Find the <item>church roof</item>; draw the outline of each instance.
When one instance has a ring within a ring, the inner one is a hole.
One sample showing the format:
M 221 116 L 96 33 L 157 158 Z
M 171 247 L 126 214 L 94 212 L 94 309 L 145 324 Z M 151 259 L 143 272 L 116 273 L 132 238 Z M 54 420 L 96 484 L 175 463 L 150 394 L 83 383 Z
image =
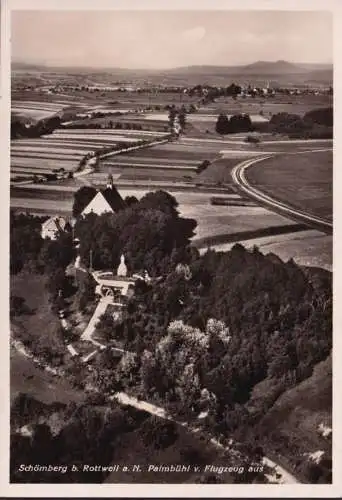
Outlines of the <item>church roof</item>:
M 115 187 L 115 186 L 97 192 L 90 202 L 86 205 L 81 214 L 87 214 L 92 212 L 98 215 L 107 212 L 117 212 L 125 207 L 125 204 L 123 200 Z
M 114 212 L 118 211 L 126 207 L 124 201 L 115 187 L 115 186 L 110 187 L 112 188 L 107 188 L 101 191 L 102 194 Z

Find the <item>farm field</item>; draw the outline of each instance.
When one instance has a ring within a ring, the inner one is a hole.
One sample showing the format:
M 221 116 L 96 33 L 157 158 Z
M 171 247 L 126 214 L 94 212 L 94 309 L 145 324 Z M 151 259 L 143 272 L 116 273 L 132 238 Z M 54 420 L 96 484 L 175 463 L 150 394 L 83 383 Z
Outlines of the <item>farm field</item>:
M 72 171 L 76 168 L 77 164 L 77 160 L 75 161 L 68 159 L 63 158 L 63 156 L 56 158 L 56 155 L 49 158 L 40 157 L 40 158 L 35 155 L 28 155 L 24 157 L 16 156 L 13 157 L 11 168 L 11 173 L 15 173 L 19 171 L 19 169 L 28 173 L 52 173 L 54 169 L 59 168 L 63 168 L 67 171 Z
M 100 163 L 99 172 L 110 172 L 121 173 L 119 178 L 133 181 L 138 179 L 151 180 L 164 179 L 177 181 L 182 180 L 191 180 L 197 183 L 211 184 L 224 183 L 231 184 L 230 171 L 239 162 L 257 155 L 278 153 L 290 150 L 292 152 L 312 149 L 325 149 L 333 143 L 321 141 L 308 144 L 300 142 L 293 142 L 287 141 L 276 143 L 269 141 L 255 145 L 238 140 L 234 141 L 218 139 L 202 139 L 190 138 L 185 136 L 176 141 L 133 152 L 123 155 L 110 157 Z M 196 174 L 196 170 L 205 159 L 213 163 L 200 174 Z
M 206 237 L 220 235 L 236 235 L 240 232 L 247 231 L 256 231 L 271 227 L 291 225 L 293 222 L 281 216 L 260 207 L 230 207 L 209 205 L 213 193 L 193 193 L 169 190 L 175 196 L 179 203 L 179 211 L 183 216 L 195 218 L 198 223 L 194 240 Z M 332 237 L 313 230 L 305 231 L 240 241 L 248 248 L 258 245 L 263 253 L 273 252 L 285 261 L 293 257 L 298 264 L 316 266 L 331 270 L 332 264 Z M 11 198 L 11 206 L 28 210 L 34 213 L 52 213 L 70 214 L 72 203 L 72 192 L 52 193 L 48 191 L 45 198 L 20 198 Z M 141 197 L 148 191 L 144 189 L 118 189 L 122 197 L 131 196 Z M 212 245 L 217 251 L 227 251 L 236 243 Z
M 210 199 L 214 193 L 196 192 L 186 192 L 174 190 L 169 190 L 170 194 L 176 197 L 179 204 L 179 212 L 186 217 L 195 218 L 198 223 L 195 238 L 200 238 L 220 234 L 227 234 L 273 226 L 292 224 L 292 221 L 280 216 L 260 207 L 240 207 L 214 206 L 210 204 Z M 29 197 L 32 195 L 20 197 L 16 195 L 11 197 L 11 208 L 26 209 L 35 213 L 45 213 L 49 214 L 60 213 L 66 214 L 71 212 L 72 205 L 73 193 L 69 191 L 64 193 L 52 194 L 50 190 L 45 193 L 41 193 L 38 198 Z M 150 190 L 144 189 L 121 189 L 119 186 L 119 192 L 124 199 L 127 196 L 135 196 L 139 199 Z
M 163 132 L 143 130 L 116 129 L 100 129 L 101 134 L 104 138 L 107 135 L 111 136 L 114 135 L 120 137 L 134 137 L 140 139 L 144 137 L 148 138 L 152 136 L 153 137 L 162 137 L 166 135 Z M 78 134 L 81 136 L 86 133 L 95 133 L 100 130 L 95 128 L 93 129 L 79 128 L 80 129 L 74 128 L 62 128 L 56 130 L 54 134 L 59 134 L 61 135 L 70 133 L 74 134 Z
M 231 169 L 246 158 L 246 154 L 245 156 L 237 157 L 233 154 L 223 159 L 219 159 L 210 164 L 204 171 L 198 174 L 196 181 L 201 184 L 220 184 L 229 185 L 232 183 L 231 174 Z
M 138 131 L 128 134 L 119 131 L 111 130 L 110 131 L 74 129 L 73 130 L 57 129 L 52 133 L 36 139 L 19 139 L 11 141 L 11 180 L 14 181 L 16 176 L 20 178 L 23 176 L 27 178 L 34 175 L 41 175 L 53 174 L 53 171 L 62 168 L 67 172 L 75 170 L 78 166 L 80 161 L 87 153 L 96 151 L 97 149 L 114 145 L 120 142 L 125 143 L 137 143 L 143 139 L 151 139 L 151 135 Z M 157 134 L 157 138 L 163 135 Z
M 276 198 L 300 209 L 327 219 L 332 221 L 333 155 L 332 151 L 317 151 L 313 153 L 306 153 L 295 155 L 283 155 L 268 159 L 252 166 L 246 171 L 246 176 L 249 182 L 254 186 Z
M 248 113 L 255 123 L 266 122 L 272 114 L 285 111 L 302 115 L 310 110 L 331 105 L 331 96 L 277 96 L 272 99 L 248 98 L 242 99 L 220 98 L 187 117 L 188 129 L 177 141 L 120 155 L 112 155 L 100 161 L 98 171 L 86 176 L 85 181 L 102 187 L 111 172 L 123 196 L 130 194 L 141 197 L 147 189 L 134 189 L 134 183 L 155 186 L 167 185 L 167 189 L 178 198 L 180 212 L 185 216 L 195 218 L 198 222 L 195 239 L 224 234 L 229 234 L 291 224 L 288 219 L 259 207 L 243 207 L 213 206 L 209 204 L 213 193 L 200 193 L 177 191 L 177 185 L 227 185 L 231 183 L 230 172 L 234 166 L 245 159 L 262 154 L 275 153 L 276 157 L 265 161 L 249 170 L 247 176 L 259 176 L 255 181 L 279 197 L 291 198 L 291 202 L 319 212 L 322 216 L 331 217 L 332 211 L 331 195 L 332 161 L 323 168 L 319 159 L 331 154 L 323 151 L 308 155 L 295 153 L 315 149 L 327 149 L 333 142 L 300 143 L 268 134 L 262 134 L 262 142 L 256 144 L 244 142 L 247 134 L 237 134 L 220 137 L 214 130 L 217 117 L 221 111 L 227 114 Z M 85 113 L 89 111 L 112 112 L 112 116 L 100 118 L 87 118 L 72 122 L 81 124 L 122 123 L 122 129 L 75 128 L 58 129 L 53 133 L 37 139 L 20 139 L 11 142 L 11 183 L 18 177 L 29 180 L 35 174 L 48 174 L 56 169 L 75 170 L 80 160 L 85 154 L 119 142 L 134 142 L 142 139 L 161 138 L 165 135 L 167 115 L 163 106 L 196 103 L 197 98 L 170 93 L 150 94 L 134 94 L 106 90 L 94 93 L 81 91 L 76 94 L 52 95 L 36 94 L 35 99 L 40 99 L 40 105 L 33 99 L 14 98 L 13 103 L 19 110 L 49 113 L 71 110 Z M 331 265 L 331 241 L 328 237 L 306 231 L 302 234 L 296 233 L 252 240 L 275 253 L 283 258 L 292 253 L 303 262 L 314 260 L 326 267 Z M 83 184 L 75 179 L 71 179 L 70 190 L 41 190 L 13 191 L 10 206 L 38 213 L 56 213 L 67 214 L 71 212 L 73 190 Z M 205 159 L 213 163 L 198 175 L 197 169 Z M 142 130 L 125 129 L 127 122 L 141 126 Z M 148 106 L 159 106 L 160 110 L 141 112 Z M 300 161 L 295 177 L 292 170 Z M 310 170 L 314 169 L 317 174 L 313 180 Z M 317 257 L 317 248 L 321 249 L 321 256 Z M 279 170 L 279 162 L 286 165 Z M 132 189 L 125 188 L 132 183 Z M 297 183 L 293 187 L 294 176 Z
M 275 136 L 272 140 L 263 140 L 263 134 L 260 142 L 255 144 L 247 142 L 243 140 L 238 140 L 232 139 L 228 136 L 227 140 L 222 145 L 221 153 L 229 152 L 229 149 L 224 149 L 233 147 L 243 149 L 247 151 L 253 150 L 261 152 L 286 152 L 307 151 L 313 149 L 326 149 L 332 147 L 333 143 L 332 139 L 324 139 L 309 141 L 311 140 L 304 141 L 298 140 L 280 139 Z
M 259 248 L 261 252 L 265 254 L 269 253 L 273 253 L 280 257 L 283 261 L 287 261 L 292 258 L 298 265 L 307 266 L 319 267 L 332 272 L 332 237 L 315 230 L 306 230 L 306 231 L 287 234 L 247 240 L 241 240 L 240 243 L 247 248 L 251 248 L 255 245 Z M 236 243 L 224 243 L 226 244 L 212 245 L 211 248 L 217 251 L 229 251 Z M 205 252 L 206 248 L 202 248 L 201 253 Z
M 216 123 L 219 112 L 214 114 L 209 113 L 202 109 L 199 111 L 191 114 L 187 114 L 186 119 L 188 123 L 206 122 L 211 123 Z M 143 115 L 146 120 L 153 120 L 168 121 L 168 112 L 162 113 L 156 112 L 154 113 L 148 113 Z M 259 114 L 252 114 L 250 116 L 252 123 L 268 123 L 269 119 Z M 227 114 L 227 117 L 230 118 L 234 114 Z
M 216 100 L 215 105 L 211 107 L 211 112 L 221 112 L 234 114 L 245 113 L 258 115 L 262 110 L 264 117 L 269 117 L 274 114 L 282 112 L 297 114 L 302 116 L 307 112 L 315 109 L 333 106 L 333 97 L 329 95 L 277 95 L 273 97 L 265 99 L 248 97 L 235 100 L 231 98 L 227 98 L 221 97 Z
M 197 113 L 193 114 L 188 122 L 193 128 L 195 133 L 217 135 L 215 131 L 215 125 L 217 117 L 221 112 L 227 115 L 240 114 L 249 114 L 255 125 L 259 125 L 266 122 L 275 114 L 285 112 L 302 116 L 307 112 L 315 109 L 333 106 L 333 97 L 328 95 L 277 95 L 272 98 L 265 99 L 258 97 L 254 98 L 250 97 L 240 98 L 234 99 L 230 97 L 220 97 L 216 99 L 214 103 L 207 106 L 202 106 L 200 110 L 201 119 L 195 119 Z M 205 119 L 206 112 L 209 115 L 216 116 L 215 120 L 210 118 Z
M 188 162 L 197 162 L 198 164 L 205 159 L 214 158 L 218 155 L 216 147 L 214 153 L 207 152 L 197 149 L 196 146 L 187 148 L 183 146 L 179 152 L 180 144 L 178 141 L 162 145 L 157 145 L 152 148 L 148 148 L 130 152 L 129 155 L 125 154 L 125 158 L 135 158 L 141 160 L 144 158 L 156 160 L 171 161 L 178 160 L 182 163 L 185 159 Z
M 184 217 L 194 218 L 198 221 L 198 225 L 195 231 L 196 233 L 194 239 L 198 239 L 211 236 L 223 234 L 234 234 L 245 231 L 256 230 L 263 228 L 291 224 L 290 220 L 260 207 L 222 206 L 210 205 L 209 199 L 206 203 L 198 203 L 195 196 L 189 200 L 184 199 L 184 203 L 180 203 L 179 210 Z
M 154 132 L 165 133 L 169 132 L 168 125 L 165 121 L 161 121 L 156 119 L 146 120 L 142 113 L 129 113 L 121 114 L 115 113 L 104 117 L 88 118 L 76 119 L 71 121 L 72 126 L 87 127 L 95 129 L 103 126 L 105 131 L 113 126 L 113 130 L 124 131 L 130 131 L 132 124 L 138 131 L 142 130 L 145 132 L 149 132 L 153 134 Z
M 116 155 L 110 156 L 100 162 L 98 169 L 100 173 L 109 172 L 121 172 L 120 179 L 132 180 L 133 181 L 138 179 L 145 180 L 161 181 L 166 180 L 177 182 L 178 181 L 197 181 L 197 171 L 204 160 L 213 160 L 219 156 L 220 145 L 215 143 L 202 147 L 197 143 L 185 142 L 182 138 L 176 141 L 151 147 L 137 151 L 133 151 L 124 155 Z
M 35 120 L 40 120 L 57 114 L 62 111 L 65 106 L 60 103 L 56 103 L 39 101 L 17 100 L 12 100 L 11 105 L 11 112 L 15 115 L 21 117 L 27 118 L 31 118 Z

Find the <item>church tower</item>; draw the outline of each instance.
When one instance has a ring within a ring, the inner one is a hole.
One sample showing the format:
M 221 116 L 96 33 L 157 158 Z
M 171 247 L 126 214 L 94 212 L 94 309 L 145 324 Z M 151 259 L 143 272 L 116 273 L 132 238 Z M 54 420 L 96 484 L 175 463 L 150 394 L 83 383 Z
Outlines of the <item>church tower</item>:
M 113 177 L 111 173 L 109 173 L 107 178 L 107 182 L 106 187 L 108 189 L 113 189 L 114 186 Z

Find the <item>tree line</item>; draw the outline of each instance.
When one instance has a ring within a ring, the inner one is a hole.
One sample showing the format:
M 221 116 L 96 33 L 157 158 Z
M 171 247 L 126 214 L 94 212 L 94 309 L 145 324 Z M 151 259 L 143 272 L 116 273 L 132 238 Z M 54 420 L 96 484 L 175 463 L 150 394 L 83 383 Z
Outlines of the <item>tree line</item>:
M 284 112 L 278 113 L 272 116 L 269 122 L 262 123 L 262 125 L 252 123 L 250 116 L 247 114 L 232 115 L 229 119 L 226 114 L 222 113 L 218 116 L 215 127 L 216 132 L 221 135 L 243 132 L 248 132 L 262 128 L 263 132 L 277 133 L 286 135 L 290 138 L 317 139 L 333 138 L 333 108 L 330 107 L 313 110 L 308 112 L 302 117 L 300 115 Z M 253 142 L 253 138 L 249 137 L 248 141 Z
M 11 139 L 28 138 L 37 138 L 47 134 L 51 134 L 54 130 L 60 126 L 61 122 L 61 119 L 58 115 L 38 121 L 37 123 L 28 125 L 23 122 L 20 118 L 16 118 L 11 120 Z

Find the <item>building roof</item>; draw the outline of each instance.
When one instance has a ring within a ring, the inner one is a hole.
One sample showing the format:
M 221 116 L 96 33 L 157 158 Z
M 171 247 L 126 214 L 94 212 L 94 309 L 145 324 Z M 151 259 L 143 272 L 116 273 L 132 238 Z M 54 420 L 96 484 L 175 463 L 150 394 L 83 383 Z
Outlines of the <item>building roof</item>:
M 92 212 L 100 215 L 106 212 L 116 212 L 124 208 L 125 206 L 124 202 L 117 190 L 114 186 L 97 192 L 90 202 L 86 205 L 82 212 L 83 215 L 88 214 Z
M 67 224 L 67 220 L 62 217 L 58 216 L 54 216 L 45 221 L 42 225 L 42 230 L 45 231 L 47 230 L 52 231 L 62 231 L 65 229 Z
M 125 204 L 124 201 L 115 187 L 116 186 L 112 186 L 112 187 L 102 190 L 101 192 L 104 197 L 113 210 L 115 212 L 125 208 Z

